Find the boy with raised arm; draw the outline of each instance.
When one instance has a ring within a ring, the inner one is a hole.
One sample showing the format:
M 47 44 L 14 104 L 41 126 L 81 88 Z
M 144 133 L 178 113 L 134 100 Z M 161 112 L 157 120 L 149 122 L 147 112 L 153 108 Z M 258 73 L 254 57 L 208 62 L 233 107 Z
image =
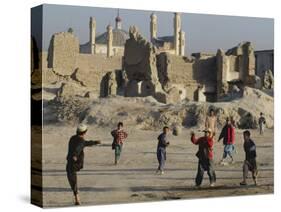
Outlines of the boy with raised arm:
M 198 168 L 196 177 L 195 182 L 197 187 L 200 187 L 203 179 L 204 173 L 206 170 L 209 177 L 210 185 L 212 187 L 216 186 L 215 185 L 216 180 L 216 176 L 214 168 L 213 155 L 213 145 L 214 143 L 213 138 L 213 134 L 211 129 L 205 129 L 204 132 L 204 136 L 197 139 L 194 132 L 191 132 L 191 142 L 194 144 L 199 146 L 198 151 L 196 155 L 198 158 Z

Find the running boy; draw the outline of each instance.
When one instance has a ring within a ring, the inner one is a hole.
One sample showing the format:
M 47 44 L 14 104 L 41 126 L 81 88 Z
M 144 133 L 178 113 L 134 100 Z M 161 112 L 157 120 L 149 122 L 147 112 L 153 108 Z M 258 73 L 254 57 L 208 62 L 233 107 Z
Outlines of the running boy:
M 116 166 L 119 162 L 122 150 L 123 144 L 128 135 L 123 129 L 123 123 L 121 122 L 120 121 L 117 125 L 117 129 L 116 129 L 111 132 L 111 136 L 112 135 L 114 140 L 113 141 L 112 147 L 115 151 L 115 164 Z

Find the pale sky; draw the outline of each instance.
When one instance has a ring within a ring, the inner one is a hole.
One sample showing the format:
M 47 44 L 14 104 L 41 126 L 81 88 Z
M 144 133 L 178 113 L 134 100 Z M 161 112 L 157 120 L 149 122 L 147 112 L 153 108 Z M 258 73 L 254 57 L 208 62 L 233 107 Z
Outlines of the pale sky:
M 190 54 L 194 52 L 216 52 L 218 48 L 227 49 L 231 48 L 243 41 L 252 41 L 255 50 L 274 49 L 274 19 L 231 16 L 209 15 L 199 14 L 181 13 L 182 23 L 182 28 L 186 35 L 186 53 Z M 52 34 L 57 32 L 66 31 L 70 27 L 74 28 L 74 33 L 80 39 L 80 45 L 89 41 L 89 16 L 95 16 L 97 23 L 97 35 L 106 31 L 106 25 L 111 24 L 114 28 L 115 24 L 115 18 L 117 14 L 117 9 L 105 8 L 99 8 L 79 6 L 71 6 L 53 5 L 45 4 L 43 7 L 43 48 L 47 51 Z M 143 36 L 148 39 L 150 38 L 150 14 L 153 12 L 157 15 L 158 21 L 158 30 L 157 35 L 162 36 L 173 35 L 173 12 L 146 11 L 136 10 L 128 10 L 120 9 L 120 16 L 122 20 L 122 28 L 128 31 L 129 25 L 136 25 L 140 30 Z

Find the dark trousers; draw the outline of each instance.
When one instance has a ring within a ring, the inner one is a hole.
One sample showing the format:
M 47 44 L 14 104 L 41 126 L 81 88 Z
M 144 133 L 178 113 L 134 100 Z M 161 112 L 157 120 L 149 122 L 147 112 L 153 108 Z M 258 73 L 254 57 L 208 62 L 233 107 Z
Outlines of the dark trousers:
M 198 165 L 198 167 L 196 179 L 195 181 L 197 186 L 201 185 L 204 175 L 204 173 L 206 170 L 209 177 L 210 183 L 212 183 L 216 182 L 216 176 L 214 168 L 213 160 L 211 160 L 203 161 L 199 160 Z
M 255 180 L 257 177 L 258 172 L 257 167 L 256 159 L 248 159 L 250 160 L 245 160 L 243 166 L 243 176 L 244 180 L 247 179 L 248 175 L 248 172 L 251 171 L 252 173 L 252 178 Z
M 78 194 L 77 177 L 77 172 L 74 168 L 72 164 L 71 166 L 71 163 L 67 163 L 66 169 L 68 181 L 72 190 L 75 196 L 76 195 Z
M 158 170 L 159 170 L 163 171 L 164 169 L 166 157 L 166 150 L 163 148 L 158 148 L 157 150 L 157 154 L 158 164 L 159 162 Z
M 115 144 L 115 162 L 119 161 L 120 160 L 121 152 L 122 152 L 122 148 L 123 144 Z

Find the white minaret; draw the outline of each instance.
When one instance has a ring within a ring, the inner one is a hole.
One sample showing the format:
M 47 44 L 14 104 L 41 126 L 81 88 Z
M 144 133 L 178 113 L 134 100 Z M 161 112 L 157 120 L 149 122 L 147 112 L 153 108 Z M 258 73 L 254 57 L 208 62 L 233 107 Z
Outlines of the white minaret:
M 95 49 L 96 45 L 95 47 L 96 30 L 96 21 L 94 17 L 90 17 L 90 21 L 89 25 L 90 29 L 90 52 L 91 54 L 95 54 L 96 53 Z
M 185 32 L 181 30 L 180 33 L 180 50 L 179 54 L 180 56 L 184 56 L 185 54 Z
M 111 57 L 113 54 L 113 47 L 112 49 L 113 45 L 113 36 L 112 27 L 113 26 L 109 25 L 107 27 L 107 35 L 108 33 L 107 42 L 107 57 Z
M 157 17 L 153 12 L 150 17 L 151 21 L 150 19 L 150 37 L 152 43 L 153 39 L 157 37 Z
M 180 36 L 181 24 L 181 20 L 180 15 L 179 13 L 175 13 L 174 18 L 174 44 L 175 54 L 178 55 L 179 55 L 180 49 Z
M 119 15 L 119 8 L 118 10 L 117 17 L 115 19 L 115 28 L 118 29 L 122 29 L 122 20 Z

